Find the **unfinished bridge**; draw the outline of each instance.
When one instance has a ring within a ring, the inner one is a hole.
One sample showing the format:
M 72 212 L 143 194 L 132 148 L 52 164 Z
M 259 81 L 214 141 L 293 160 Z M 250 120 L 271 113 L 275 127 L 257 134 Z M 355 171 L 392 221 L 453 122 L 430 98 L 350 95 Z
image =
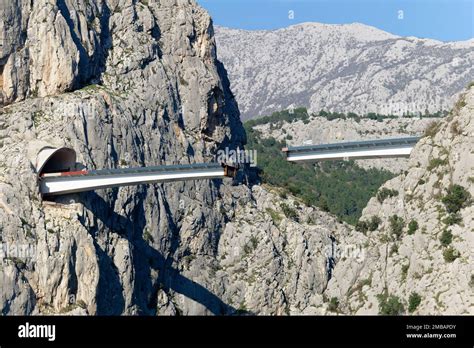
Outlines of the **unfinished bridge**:
M 76 170 L 76 152 L 69 148 L 45 148 L 38 154 L 37 169 L 40 191 L 43 196 L 61 195 L 117 187 L 178 181 L 222 178 L 235 176 L 238 168 L 227 165 L 216 163 L 208 163 L 143 167 L 94 170 Z
M 394 138 L 373 140 L 345 142 L 317 145 L 313 145 L 283 148 L 282 150 L 286 155 L 287 160 L 293 162 L 307 162 L 331 160 L 365 159 L 386 158 L 409 157 L 413 148 L 421 137 L 407 137 L 405 138 Z
M 176 165 L 167 165 L 147 167 L 123 168 L 95 170 L 76 170 L 76 153 L 73 149 L 46 147 L 39 152 L 36 165 L 39 183 L 40 191 L 43 196 L 61 195 L 117 187 L 188 180 L 211 179 L 230 177 L 235 177 L 238 169 L 233 166 L 217 163 L 207 163 Z M 310 162 L 328 160 L 362 159 L 408 157 L 421 137 L 409 137 L 407 138 L 399 138 L 346 142 L 318 145 L 313 145 L 283 148 L 287 160 L 293 162 Z

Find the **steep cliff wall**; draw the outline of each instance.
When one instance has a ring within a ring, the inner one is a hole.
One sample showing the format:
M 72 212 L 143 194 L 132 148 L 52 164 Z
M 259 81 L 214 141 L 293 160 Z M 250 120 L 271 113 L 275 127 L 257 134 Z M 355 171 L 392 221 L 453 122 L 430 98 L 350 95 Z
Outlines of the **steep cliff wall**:
M 45 145 L 75 148 L 81 166 L 93 169 L 212 161 L 218 149 L 242 147 L 245 136 L 223 66 L 217 61 L 211 19 L 194 1 L 180 0 L 153 1 L 111 0 L 98 1 L 66 0 L 35 2 L 17 0 L 2 8 L 0 35 L 7 44 L 2 47 L 0 61 L 4 66 L 3 106 L 0 112 L 0 235 L 4 253 L 0 267 L 0 307 L 3 314 L 205 314 L 317 312 L 322 310 L 322 293 L 328 278 L 324 248 L 332 244 L 330 236 L 335 233 L 347 233 L 348 229 L 326 214 L 301 206 L 291 198 L 285 200 L 259 186 L 251 188 L 241 182 L 201 181 L 113 189 L 59 198 L 54 202 L 43 201 L 38 192 L 35 164 L 38 151 Z M 26 248 L 24 255 L 16 252 L 13 248 Z M 323 232 L 312 235 L 318 225 Z
M 472 124 L 472 91 L 459 106 L 460 112 L 436 128 L 436 135 L 422 141 L 415 152 L 408 174 L 388 183 L 388 187 L 401 186 L 398 198 L 386 199 L 381 207 L 374 199 L 364 213 L 367 218 L 376 213 L 384 219 L 379 231 L 367 236 L 273 188 L 247 184 L 245 176 L 234 182 L 213 180 L 130 187 L 66 196 L 49 203 L 39 196 L 35 164 L 38 151 L 46 145 L 76 149 L 79 164 L 90 169 L 212 161 L 218 149 L 242 147 L 246 138 L 224 68 L 217 60 L 210 16 L 191 0 L 142 1 L 122 0 L 64 0 L 37 2 L 15 0 L 0 9 L 0 33 L 3 43 L 0 62 L 3 67 L 3 106 L 0 110 L 0 231 L 2 251 L 0 266 L 0 307 L 2 314 L 236 314 L 240 313 L 271 314 L 325 313 L 336 310 L 329 298 L 340 297 L 340 312 L 377 312 L 375 297 L 384 288 L 401 296 L 412 287 L 425 286 L 427 295 L 437 291 L 434 297 L 421 304 L 420 313 L 473 312 L 468 305 L 469 247 L 472 207 L 462 207 L 462 222 L 452 226 L 453 244 L 462 256 L 445 265 L 437 240 L 440 229 L 433 214 L 447 185 L 458 182 L 472 191 Z M 397 240 L 398 254 L 385 257 L 389 242 L 382 237 L 389 227 L 388 217 L 396 213 L 408 220 L 416 216 L 421 226 L 416 233 Z M 371 275 L 371 285 L 362 286 L 363 304 L 350 288 Z M 403 261 L 411 256 L 405 284 L 398 278 Z M 438 158 L 436 175 L 427 171 L 432 156 Z M 431 259 L 433 271 L 419 271 Z
M 68 197 L 65 205 L 54 205 L 42 201 L 38 194 L 34 161 L 36 143 L 40 140 L 54 146 L 68 146 L 77 150 L 79 163 L 89 168 L 102 168 L 211 161 L 218 147 L 235 147 L 244 143 L 245 135 L 240 124 L 238 110 L 228 86 L 224 71 L 217 61 L 210 17 L 192 1 L 62 1 L 15 2 L 2 11 L 3 38 L 12 40 L 3 50 L 5 102 L 16 102 L 1 109 L 1 234 L 4 245 L 33 245 L 36 255 L 22 264 L 16 258 L 7 259 L 2 267 L 2 309 L 4 313 L 43 313 L 75 310 L 93 314 L 156 313 L 159 289 L 173 289 L 179 272 L 177 264 L 185 254 L 213 254 L 217 248 L 219 230 L 225 219 L 215 208 L 221 182 L 202 181 L 118 189 Z M 183 278 L 183 284 L 175 285 L 191 290 L 195 287 L 190 279 Z M 203 297 L 203 293 L 187 297 Z
M 383 188 L 397 191 L 380 200 L 373 198 L 364 211 L 362 220 L 368 221 L 377 215 L 381 220 L 379 228 L 372 232 L 367 232 L 367 257 L 362 265 L 350 259 L 342 260 L 336 264 L 334 275 L 328 286 L 327 296 L 340 298 L 342 312 L 360 314 L 397 311 L 403 306 L 405 313 L 424 314 L 474 314 L 473 288 L 474 284 L 473 262 L 474 240 L 474 207 L 472 198 L 474 194 L 474 89 L 472 86 L 469 91 L 463 94 L 448 118 L 429 127 L 426 135 L 413 150 L 408 169 L 404 174 L 388 182 Z M 414 293 L 420 296 L 419 306 L 413 306 L 418 302 Z

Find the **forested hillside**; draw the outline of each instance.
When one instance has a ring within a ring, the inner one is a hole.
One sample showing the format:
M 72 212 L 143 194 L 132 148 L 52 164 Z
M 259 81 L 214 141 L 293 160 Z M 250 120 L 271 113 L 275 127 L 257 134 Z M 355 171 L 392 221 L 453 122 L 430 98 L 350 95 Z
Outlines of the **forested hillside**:
M 259 131 L 252 128 L 256 120 L 244 123 L 248 138 L 248 148 L 257 150 L 258 156 L 258 174 L 262 181 L 269 184 L 281 187 L 283 197 L 288 192 L 299 198 L 308 205 L 313 205 L 336 215 L 343 221 L 354 224 L 358 221 L 363 209 L 374 195 L 382 184 L 393 177 L 394 175 L 388 171 L 375 169 L 362 169 L 352 161 L 322 162 L 316 165 L 291 163 L 286 161 L 281 151 L 285 144 L 272 138 L 264 138 Z M 299 117 L 305 114 L 300 110 L 292 115 L 292 117 Z M 289 113 L 279 113 L 283 117 Z

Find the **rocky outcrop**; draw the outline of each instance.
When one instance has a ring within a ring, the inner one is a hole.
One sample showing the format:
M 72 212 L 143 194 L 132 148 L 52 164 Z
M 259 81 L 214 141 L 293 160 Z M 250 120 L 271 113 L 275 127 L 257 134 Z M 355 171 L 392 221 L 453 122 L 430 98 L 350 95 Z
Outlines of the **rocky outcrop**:
M 55 147 L 67 146 L 77 150 L 79 164 L 91 169 L 211 161 L 218 148 L 241 146 L 245 140 L 237 107 L 229 88 L 224 69 L 217 61 L 210 17 L 192 1 L 122 1 L 50 1 L 45 4 L 19 1 L 2 9 L 2 23 L 13 23 L 2 27 L 2 37 L 16 39 L 2 50 L 4 100 L 12 105 L 1 108 L 0 147 L 0 213 L 2 246 L 9 251 L 2 260 L 2 313 L 8 314 L 51 313 L 126 314 L 154 314 L 160 312 L 158 304 L 174 287 L 199 303 L 212 294 L 203 286 L 178 274 L 184 255 L 216 254 L 220 230 L 225 222 L 224 217 L 213 209 L 223 183 L 202 181 L 118 189 L 68 197 L 49 203 L 39 197 L 32 151 L 40 141 Z M 198 313 L 225 311 L 213 305 L 197 309 L 182 308 L 183 312 Z M 25 258 L 10 248 L 19 246 L 31 248 Z M 27 64 L 24 68 L 14 65 L 18 60 Z M 186 223 L 188 215 L 196 218 Z
M 333 236 L 347 234 L 350 227 L 338 224 L 334 218 L 289 198 L 281 199 L 273 189 L 247 185 L 245 176 L 233 182 L 209 180 L 123 188 L 66 196 L 49 201 L 39 196 L 35 164 L 39 151 L 46 146 L 74 148 L 78 153 L 78 166 L 90 169 L 213 161 L 218 149 L 242 147 L 245 136 L 223 66 L 216 59 L 212 25 L 209 16 L 192 1 L 147 1 L 115 0 L 99 1 L 65 0 L 43 4 L 19 1 L 2 11 L 2 19 L 11 24 L 2 28 L 3 36 L 17 39 L 2 51 L 4 66 L 4 101 L 11 104 L 0 109 L 0 231 L 2 248 L 0 306 L 2 314 L 78 314 L 99 315 L 122 314 L 166 315 L 185 314 L 254 314 L 317 313 L 324 311 L 322 293 L 330 277 L 327 252 L 333 247 Z
M 383 188 L 397 191 L 387 196 L 385 200 L 372 199 L 364 211 L 362 220 L 368 220 L 377 215 L 381 220 L 380 226 L 374 232 L 367 232 L 367 257 L 362 266 L 349 258 L 336 264 L 333 277 L 328 285 L 327 296 L 339 298 L 344 312 L 362 314 L 375 314 L 381 311 L 380 296 L 385 294 L 391 301 L 392 308 L 399 308 L 397 302 L 404 306 L 404 311 L 416 314 L 474 314 L 473 290 L 474 276 L 472 269 L 474 244 L 473 233 L 474 159 L 472 149 L 474 145 L 474 88 L 471 88 L 458 102 L 450 117 L 427 129 L 427 135 L 417 145 L 413 151 L 407 172 L 388 182 Z M 414 293 L 419 294 L 421 302 L 415 307 L 416 301 L 409 297 Z M 388 311 L 387 307 L 383 307 L 381 312 Z
M 236 95 L 243 119 L 252 118 L 291 107 L 306 107 L 315 112 L 325 110 L 363 114 L 370 112 L 401 115 L 407 112 L 434 112 L 451 109 L 460 93 L 470 81 L 474 80 L 474 41 L 444 43 L 436 40 L 396 36 L 373 27 L 358 23 L 342 25 L 334 25 L 315 23 L 303 23 L 286 28 L 269 31 L 248 31 L 220 27 L 216 29 L 219 57 L 228 69 L 233 91 Z
M 217 270 L 215 276 L 226 288 L 223 297 L 239 311 L 266 315 L 325 314 L 328 310 L 328 300 L 323 294 L 331 277 L 333 256 L 335 257 L 336 240 L 349 238 L 352 229 L 347 225 L 339 223 L 336 218 L 315 208 L 306 206 L 292 197 L 281 198 L 281 191 L 267 186 L 263 187 L 256 185 L 249 192 L 250 200 L 239 201 L 235 208 L 235 214 L 225 228 L 219 241 Z M 353 244 L 354 250 L 362 250 L 364 241 L 358 241 L 359 244 Z

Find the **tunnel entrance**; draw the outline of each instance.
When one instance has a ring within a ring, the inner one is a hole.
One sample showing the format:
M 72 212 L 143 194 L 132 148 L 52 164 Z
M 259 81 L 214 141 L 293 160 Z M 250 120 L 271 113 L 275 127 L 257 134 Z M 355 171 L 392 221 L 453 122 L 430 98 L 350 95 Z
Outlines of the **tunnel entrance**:
M 73 149 L 67 148 L 49 148 L 43 148 L 39 153 L 37 157 L 37 173 L 39 177 L 45 174 L 50 173 L 67 172 L 74 171 L 76 166 L 76 153 Z

